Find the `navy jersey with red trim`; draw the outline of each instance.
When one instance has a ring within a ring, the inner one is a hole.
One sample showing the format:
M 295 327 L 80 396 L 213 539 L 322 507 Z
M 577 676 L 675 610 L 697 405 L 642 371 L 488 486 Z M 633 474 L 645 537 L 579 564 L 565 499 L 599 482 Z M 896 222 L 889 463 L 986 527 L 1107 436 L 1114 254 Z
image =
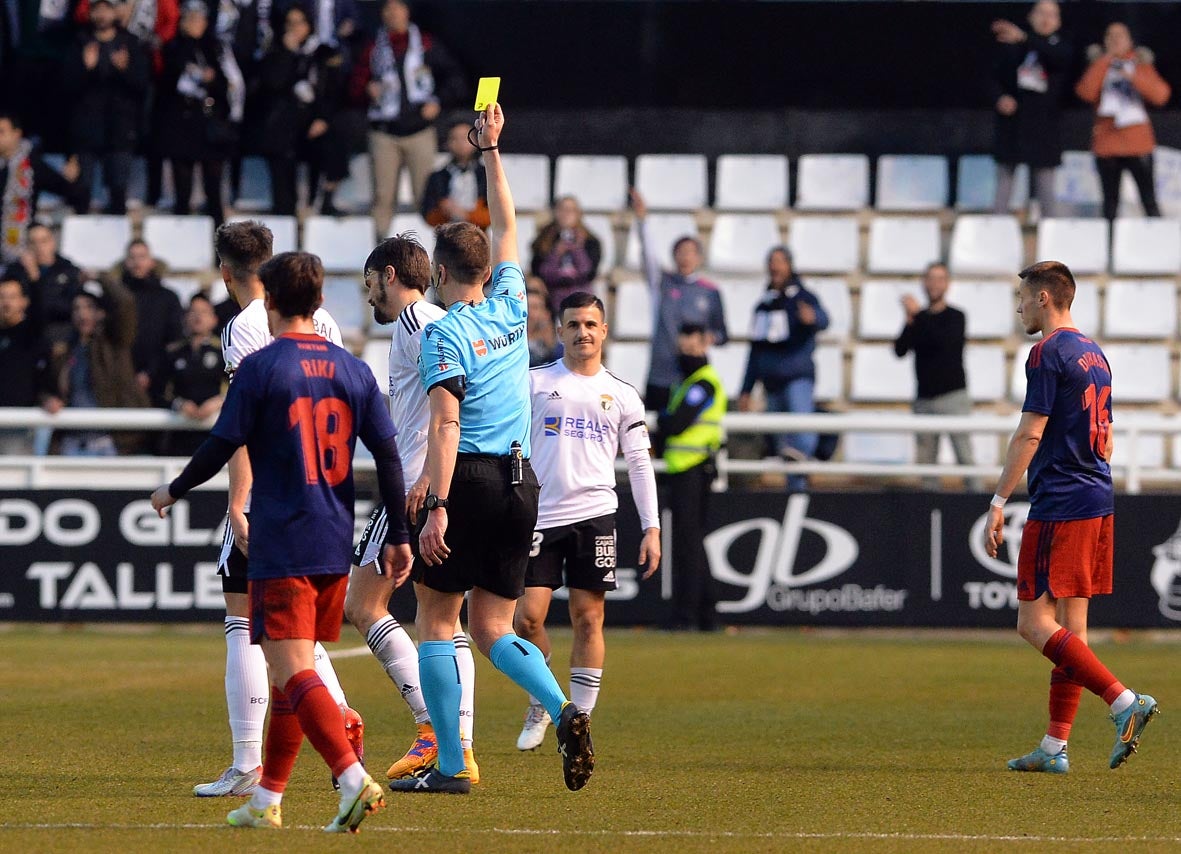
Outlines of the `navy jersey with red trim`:
M 1026 363 L 1027 389 L 1023 410 L 1048 416 L 1043 436 L 1027 473 L 1032 507 L 1028 518 L 1044 521 L 1057 521 L 1093 518 L 1113 513 L 1114 497 L 1110 467 L 1104 458 L 1109 443 L 1112 414 L 1110 366 L 1098 345 L 1074 328 L 1059 328 L 1034 346 Z
M 354 527 L 353 451 L 358 437 L 372 449 L 394 437 L 396 431 L 369 367 L 346 351 L 314 334 L 287 334 L 241 361 L 212 435 L 247 447 L 254 478 L 248 575 L 251 579 L 348 573 L 350 567 Z

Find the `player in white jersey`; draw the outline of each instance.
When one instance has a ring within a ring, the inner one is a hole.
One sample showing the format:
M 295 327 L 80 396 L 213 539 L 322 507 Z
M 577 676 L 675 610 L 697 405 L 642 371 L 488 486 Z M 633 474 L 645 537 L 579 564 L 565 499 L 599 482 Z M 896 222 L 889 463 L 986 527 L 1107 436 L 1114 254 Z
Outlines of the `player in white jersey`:
M 563 359 L 530 370 L 532 406 L 531 461 L 542 487 L 524 597 L 518 600 L 514 623 L 517 634 L 535 643 L 549 660 L 550 644 L 544 625 L 554 590 L 566 584 L 569 594 L 569 611 L 574 634 L 570 665 L 570 699 L 589 715 L 598 701 L 605 651 L 603 632 L 605 593 L 616 588 L 615 459 L 620 450 L 626 458 L 630 484 L 644 533 L 638 556 L 645 580 L 659 568 L 661 546 L 655 482 L 643 404 L 637 391 L 602 366 L 602 347 L 607 334 L 603 302 L 593 294 L 578 291 L 564 299 L 559 308 L 559 333 L 564 349 Z M 517 748 L 530 751 L 540 745 L 551 719 L 543 706 L 531 697 Z
M 228 519 L 218 564 L 226 605 L 225 631 L 227 644 L 225 687 L 233 747 L 233 762 L 215 781 L 193 787 L 197 797 L 251 795 L 260 779 L 263 730 L 270 693 L 267 669 L 260 647 L 250 644 L 247 563 L 249 539 L 249 506 L 252 475 L 244 446 L 231 458 Z M 273 237 L 269 229 L 256 221 L 223 224 L 216 233 L 215 242 L 223 281 L 241 309 L 222 332 L 223 357 L 230 380 L 244 359 L 273 341 L 268 325 L 264 289 L 256 271 L 273 253 Z M 324 648 L 318 642 L 315 647 L 316 670 L 345 716 L 350 741 L 361 756 L 363 724 L 359 715 L 347 706 L 345 695 Z M 320 307 L 313 318 L 317 333 L 340 346 L 340 329 L 327 311 Z
M 427 494 L 426 457 L 430 404 L 420 382 L 418 365 L 423 327 L 445 315 L 446 311 L 423 298 L 430 283 L 430 261 L 426 250 L 409 234 L 385 239 L 372 251 L 364 267 L 364 279 L 376 322 L 393 325 L 389 361 L 390 413 L 399 433 L 396 440 L 407 487 L 407 504 L 394 512 L 409 513 L 413 522 Z M 395 586 L 393 578 L 383 575 L 377 558 L 386 533 L 388 508 L 378 503 L 355 550 L 344 614 L 359 632 L 411 710 L 418 730 L 416 740 L 407 753 L 386 771 L 391 780 L 406 778 L 436 762 L 437 740 L 420 686 L 417 648 L 405 630 L 387 608 Z M 460 729 L 465 762 L 474 784 L 480 779 L 472 745 L 475 666 L 468 639 L 457 622 L 454 637 L 462 691 Z

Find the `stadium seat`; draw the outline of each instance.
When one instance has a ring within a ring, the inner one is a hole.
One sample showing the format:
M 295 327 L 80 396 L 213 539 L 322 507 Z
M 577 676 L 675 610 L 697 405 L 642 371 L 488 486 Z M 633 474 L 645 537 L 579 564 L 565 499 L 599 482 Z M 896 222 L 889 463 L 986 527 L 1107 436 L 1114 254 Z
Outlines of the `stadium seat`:
M 1006 385 L 1005 349 L 1000 345 L 990 345 L 970 344 L 965 348 L 964 365 L 968 390 L 972 400 L 976 402 L 994 402 L 1004 398 Z
M 429 254 L 433 253 L 435 244 L 435 228 L 431 226 L 417 213 L 397 213 L 391 220 L 388 236 L 411 233 L 426 250 Z M 362 264 L 369 253 L 360 258 L 357 263 Z
M 995 465 L 1000 463 L 1000 439 L 996 434 L 988 433 L 969 433 L 969 440 L 973 456 L 973 462 L 978 465 Z M 957 462 L 955 456 L 953 446 L 947 434 L 941 434 L 939 438 L 936 461 L 939 465 L 952 465 Z
M 613 317 L 609 327 L 612 339 L 636 339 L 649 340 L 653 331 L 653 310 L 651 294 L 646 281 L 633 279 L 619 282 L 616 286 Z
M 844 278 L 809 276 L 805 281 L 805 286 L 816 295 L 829 317 L 829 327 L 817 335 L 820 340 L 842 342 L 848 339 L 852 332 L 852 323 L 853 317 L 852 302 L 847 282 Z
M 1117 405 L 1125 402 L 1158 403 L 1168 399 L 1171 389 L 1170 352 L 1167 345 L 1119 344 L 1110 344 L 1102 347 L 1112 370 L 1113 382 L 1113 397 Z
M 673 243 L 683 237 L 688 236 L 700 239 L 699 229 L 694 215 L 687 213 L 652 213 L 647 216 L 647 232 L 651 243 L 650 248 L 661 267 L 671 267 Z M 637 221 L 633 221 L 629 231 L 624 266 L 630 270 L 642 270 L 641 251 Z
M 884 211 L 917 211 L 940 210 L 948 205 L 948 166 L 946 158 L 941 156 L 921 155 L 882 155 L 877 161 L 875 208 Z
M 168 276 L 162 279 L 162 285 L 176 294 L 182 306 L 186 308 L 194 295 L 201 290 L 201 283 L 199 279 L 184 277 Z
M 557 158 L 554 197 L 572 196 L 577 199 L 584 210 L 597 212 L 622 210 L 627 205 L 627 160 L 621 156 L 600 156 L 562 155 Z
M 789 237 L 789 245 L 793 255 L 795 272 L 799 274 L 818 273 L 844 273 L 856 270 L 860 263 L 859 225 L 854 216 L 811 216 L 807 217 L 797 217 L 792 220 Z
M 934 217 L 875 217 L 870 226 L 867 271 L 874 274 L 921 274 L 929 264 L 942 258 L 939 220 Z
M 1023 244 L 1019 224 L 1013 216 L 978 215 L 966 214 L 958 217 L 953 228 L 949 254 L 951 272 L 956 275 L 1015 275 L 1023 266 Z
M 353 214 L 369 213 L 372 205 L 373 190 L 371 161 L 369 153 L 359 153 L 352 156 L 349 161 L 349 175 L 339 184 L 334 197 L 334 203 L 338 209 Z
M 738 398 L 748 359 L 750 346 L 747 342 L 732 341 L 726 344 L 712 347 L 709 356 L 711 364 L 715 367 L 722 379 L 724 388 L 729 399 Z
M 550 207 L 550 184 L 551 178 L 549 157 L 543 154 L 502 154 L 501 159 L 504 171 L 510 185 L 515 207 L 519 211 L 536 211 L 545 210 Z
M 822 344 L 817 346 L 814 355 L 814 361 L 816 372 L 814 395 L 815 400 L 823 402 L 838 400 L 843 397 L 844 377 L 844 363 L 842 349 L 839 345 Z
M 62 222 L 60 253 L 84 269 L 102 272 L 123 259 L 132 236 L 130 220 L 124 216 L 67 215 Z
M 619 253 L 617 232 L 611 217 L 605 214 L 584 213 L 582 218 L 583 226 L 600 240 L 602 252 L 602 258 L 600 266 L 600 273 L 607 273 L 619 263 Z M 527 258 L 522 259 L 526 265 L 531 264 L 531 255 Z
M 627 342 L 611 341 L 605 350 L 605 365 L 616 376 L 634 386 L 643 397 L 646 384 L 650 357 L 650 345 L 646 342 Z
M 298 222 L 296 217 L 270 214 L 233 216 L 228 221 L 232 222 L 255 221 L 267 226 L 271 230 L 273 237 L 273 249 L 276 254 L 289 251 L 294 251 L 299 248 L 298 239 Z M 218 263 L 215 257 L 214 264 Z
M 1174 280 L 1113 280 L 1108 281 L 1106 291 L 1103 333 L 1105 338 L 1171 338 L 1177 332 L 1177 311 L 1176 284 Z
M 1161 468 L 1165 466 L 1165 437 L 1160 434 L 1141 433 L 1137 438 L 1135 449 L 1135 457 L 1139 465 L 1144 468 Z M 1120 467 L 1126 466 L 1131 462 L 1133 451 L 1129 440 L 1121 441 L 1117 439 L 1114 444 L 1111 462 L 1113 466 Z
M 258 156 L 245 156 L 242 161 L 238 195 L 231 206 L 236 210 L 246 212 L 265 211 L 271 209 L 273 203 L 269 170 L 265 158 Z M 368 179 L 365 186 L 369 186 Z
M 960 157 L 957 163 L 957 176 L 956 209 L 962 211 L 993 211 L 997 184 L 997 166 L 991 155 L 965 155 Z M 1028 200 L 1029 173 L 1026 164 L 1020 164 L 1017 169 L 1009 207 L 1010 211 L 1024 208 Z
M 361 355 L 362 360 L 369 366 L 377 383 L 377 388 L 388 395 L 389 385 L 389 354 L 390 346 L 388 341 L 384 340 L 367 341 Z
M 1025 373 L 1025 365 L 1035 341 L 1027 338 L 1018 347 L 1014 359 L 1009 387 L 1009 400 L 1020 403 L 1024 400 L 1027 384 Z
M 1076 292 L 1074 300 L 1071 306 L 1071 314 L 1077 328 L 1089 336 L 1100 336 L 1099 286 L 1095 280 L 1076 280 Z
M 340 272 L 359 273 L 364 262 L 376 243 L 373 219 L 367 216 L 335 217 L 311 216 L 305 219 L 302 249 L 319 255 L 326 270 L 330 272 Z
M 1176 275 L 1181 269 L 1181 224 L 1177 220 L 1144 218 L 1139 219 L 1117 218 L 1114 225 L 1112 243 L 1112 273 L 1119 275 Z
M 947 297 L 949 304 L 963 311 L 966 318 L 966 336 L 971 339 L 990 338 L 1004 338 L 1012 333 L 1016 316 L 1016 300 L 1014 296 L 1014 286 L 1008 282 L 988 281 L 969 281 L 957 279 L 952 282 Z
M 323 306 L 332 316 L 340 328 L 342 335 L 346 337 L 359 335 L 366 326 L 368 305 L 362 292 L 359 277 L 330 276 L 325 278 L 323 289 Z
M 1158 144 L 1154 151 L 1154 172 L 1157 201 L 1163 216 L 1173 218 L 1181 217 L 1181 150 Z
M 834 211 L 859 210 L 867 206 L 869 198 L 869 159 L 864 154 L 812 154 L 801 156 L 798 161 L 796 208 L 803 210 Z
M 761 277 L 726 276 L 718 276 L 716 280 L 722 299 L 727 328 L 731 337 L 745 339 L 750 333 L 755 307 L 766 293 L 767 285 L 766 279 Z
M 1038 223 L 1036 257 L 1037 261 L 1056 260 L 1068 265 L 1074 275 L 1103 273 L 1107 270 L 1109 253 L 1109 226 L 1107 220 L 1100 218 L 1047 218 Z
M 707 163 L 704 155 L 643 154 L 637 157 L 635 163 L 635 185 L 651 210 L 694 211 L 707 206 Z
M 181 272 L 206 271 L 214 266 L 213 237 L 214 227 L 212 218 L 207 216 L 184 216 L 152 215 L 144 218 L 142 234 L 153 256 L 163 261 L 172 271 Z
M 849 462 L 876 464 L 906 464 L 914 461 L 914 439 L 912 433 L 849 432 L 844 434 L 841 440 L 842 457 L 844 461 Z M 874 410 L 862 409 L 859 413 L 869 416 L 876 414 Z
M 1102 215 L 1102 192 L 1093 154 L 1088 151 L 1064 151 L 1061 164 L 1055 171 L 1055 203 L 1057 216 L 1065 218 L 1098 217 Z M 1053 257 L 1039 252 L 1039 259 Z
M 915 281 L 889 280 L 867 280 L 861 285 L 858 319 L 857 336 L 864 340 L 894 340 L 900 333 L 905 323 L 905 312 L 901 304 L 902 297 L 909 294 L 919 301 L 920 305 L 926 306 L 927 299 L 921 284 Z
M 517 244 L 520 263 L 527 276 L 529 273 L 532 256 L 532 245 L 537 236 L 538 228 L 536 216 L 528 213 L 518 213 L 516 222 L 517 230 Z
M 735 273 L 754 273 L 764 270 L 768 253 L 772 248 L 782 245 L 783 241 L 777 220 L 770 214 L 719 213 L 715 220 L 708 249 L 709 267 L 720 272 Z
M 909 402 L 914 400 L 916 384 L 912 353 L 900 359 L 895 354 L 892 346 L 883 344 L 859 344 L 854 347 L 851 379 L 850 400 L 857 402 Z
M 714 209 L 721 211 L 772 211 L 787 207 L 789 186 L 787 158 L 781 155 L 720 155 L 716 162 L 715 194 Z

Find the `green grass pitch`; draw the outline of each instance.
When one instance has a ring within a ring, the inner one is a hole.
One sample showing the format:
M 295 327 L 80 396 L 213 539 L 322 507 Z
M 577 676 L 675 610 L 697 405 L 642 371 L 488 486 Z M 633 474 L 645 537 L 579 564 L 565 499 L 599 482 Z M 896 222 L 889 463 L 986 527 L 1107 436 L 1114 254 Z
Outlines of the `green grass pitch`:
M 222 686 L 224 647 L 219 625 L 196 627 L 0 628 L 0 851 L 168 852 L 309 851 L 518 852 L 1038 851 L 1169 850 L 1181 848 L 1181 797 L 1175 787 L 1181 754 L 1181 698 L 1176 643 L 1146 636 L 1096 642 L 1098 653 L 1131 687 L 1157 695 L 1164 713 L 1148 727 L 1139 752 L 1119 771 L 1105 767 L 1114 732 L 1101 701 L 1085 694 L 1070 746 L 1072 770 L 1065 778 L 1006 772 L 1004 761 L 1033 747 L 1044 729 L 1049 663 L 1008 633 L 840 633 L 759 629 L 705 636 L 610 630 L 603 694 L 593 722 L 598 765 L 589 786 L 577 794 L 565 790 L 551 732 L 542 750 L 524 755 L 515 749 L 525 698 L 478 655 L 476 748 L 484 780 L 469 797 L 387 795 L 387 809 L 365 821 L 357 838 L 324 837 L 319 830 L 337 806 L 324 765 L 306 743 L 284 803 L 285 830 L 278 833 L 229 829 L 223 818 L 237 800 L 192 798 L 191 786 L 214 777 L 227 764 L 229 747 Z M 413 730 L 408 711 L 369 654 L 336 659 L 350 702 L 366 719 L 366 753 L 376 777 L 411 744 Z M 564 684 L 570 633 L 554 633 L 556 671 Z M 361 646 L 348 626 L 338 652 Z

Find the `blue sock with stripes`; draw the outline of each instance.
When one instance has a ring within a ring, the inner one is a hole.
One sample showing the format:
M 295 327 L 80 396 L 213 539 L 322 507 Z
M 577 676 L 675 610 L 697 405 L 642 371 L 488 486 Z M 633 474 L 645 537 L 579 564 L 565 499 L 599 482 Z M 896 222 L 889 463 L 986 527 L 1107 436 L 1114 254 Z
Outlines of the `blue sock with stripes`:
M 421 689 L 436 735 L 438 747 L 438 766 L 441 773 L 452 777 L 464 770 L 465 766 L 459 731 L 461 687 L 454 641 L 425 641 L 420 643 L 418 652 Z
M 513 633 L 509 633 L 498 639 L 491 647 L 489 657 L 494 666 L 540 702 L 556 724 L 559 718 L 562 705 L 566 702 L 566 698 L 545 661 L 543 654 L 535 645 Z

